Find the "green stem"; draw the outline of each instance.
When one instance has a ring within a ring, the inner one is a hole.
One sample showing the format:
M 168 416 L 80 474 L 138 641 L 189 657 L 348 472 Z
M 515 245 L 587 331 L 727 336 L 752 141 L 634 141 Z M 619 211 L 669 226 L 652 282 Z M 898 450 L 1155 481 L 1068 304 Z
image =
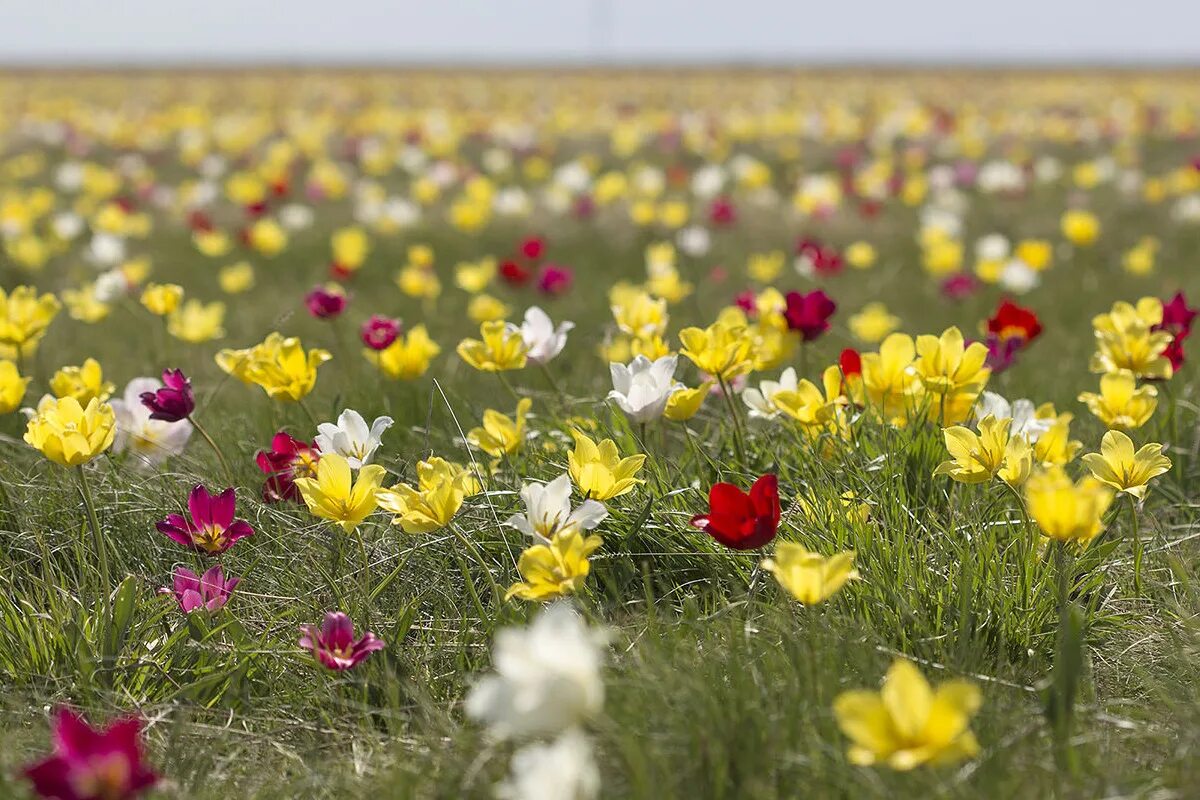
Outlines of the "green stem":
M 543 363 L 538 365 L 543 375 L 561 403 L 566 403 L 566 397 L 554 377 L 547 364 Z
M 1134 561 L 1134 594 L 1140 596 L 1142 592 L 1142 567 L 1144 552 L 1143 544 L 1141 540 L 1136 498 L 1132 495 L 1128 495 L 1133 545 Z
M 189 415 L 188 419 L 197 431 L 215 453 L 225 473 L 230 486 L 234 484 L 234 480 L 232 471 L 225 457 L 213 438 L 199 422 L 193 417 Z
M 110 617 L 110 593 L 112 587 L 106 545 L 99 523 L 92 495 L 85 471 L 84 465 L 80 464 L 77 468 L 81 491 L 93 540 L 93 544 L 101 574 L 102 586 L 101 597 L 105 620 L 106 635 Z
M 299 398 L 297 402 L 309 419 L 314 428 L 317 428 L 319 424 L 315 416 L 303 398 Z
M 735 404 L 729 384 L 724 378 L 719 378 L 722 393 L 733 421 L 734 437 L 734 444 L 740 465 L 745 466 L 746 460 L 744 442 L 744 434 L 741 419 Z

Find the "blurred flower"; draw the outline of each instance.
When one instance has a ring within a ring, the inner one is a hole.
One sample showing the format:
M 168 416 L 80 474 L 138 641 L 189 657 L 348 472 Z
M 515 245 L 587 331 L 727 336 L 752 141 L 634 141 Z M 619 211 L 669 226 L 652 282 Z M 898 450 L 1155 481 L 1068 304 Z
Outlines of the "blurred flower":
M 156 417 L 151 406 L 147 405 L 144 399 L 147 395 L 155 398 L 159 392 L 174 391 L 165 388 L 154 378 L 145 377 L 132 379 L 126 386 L 122 398 L 112 401 L 111 406 L 114 412 L 116 430 L 113 442 L 113 450 L 117 453 L 131 452 L 138 466 L 153 467 L 172 457 L 182 453 L 192 433 L 193 425 L 185 416 L 168 419 Z M 190 386 L 187 393 L 190 398 Z
M 1060 222 L 1062 233 L 1067 240 L 1077 247 L 1088 247 L 1096 241 L 1100 233 L 1100 224 L 1098 218 L 1089 212 L 1080 210 L 1069 210 L 1063 214 Z
M 104 380 L 100 364 L 95 359 L 87 358 L 81 366 L 68 366 L 60 368 L 51 378 L 49 384 L 52 393 L 57 397 L 74 397 L 82 406 L 94 398 L 102 402 L 107 400 L 112 394 L 115 388 L 112 383 Z
M 225 336 L 223 325 L 226 308 L 224 303 L 217 301 L 205 304 L 196 299 L 189 299 L 167 316 L 167 332 L 176 338 L 189 343 L 203 343 Z
M 1073 484 L 1061 466 L 1054 466 L 1034 473 L 1025 484 L 1025 495 L 1028 511 L 1045 536 L 1053 540 L 1086 543 L 1096 536 L 1104 527 L 1102 518 L 1112 501 L 1114 492 L 1093 477 L 1087 476 Z
M 375 419 L 369 428 L 361 414 L 352 409 L 345 409 L 338 418 L 337 423 L 322 423 L 318 425 L 318 434 L 315 439 L 315 444 L 323 456 L 334 452 L 345 459 L 350 467 L 356 470 L 369 463 L 380 444 L 381 435 L 395 422 L 390 417 L 382 416 Z
M 199 577 L 189 569 L 178 567 L 174 572 L 171 590 L 163 589 L 159 591 L 173 593 L 183 612 L 187 614 L 201 608 L 207 611 L 215 611 L 224 607 L 241 579 L 236 577 L 225 579 L 222 566 L 218 564 L 212 567 Z
M 495 788 L 495 796 L 500 800 L 594 800 L 600 792 L 600 775 L 588 740 L 578 729 L 570 729 L 550 744 L 534 743 L 517 750 L 512 756 L 509 777 Z
M 841 731 L 853 741 L 847 755 L 852 764 L 867 766 L 883 763 L 896 770 L 909 770 L 924 764 L 953 763 L 976 755 L 980 747 L 969 727 L 969 722 L 981 705 L 981 696 L 977 686 L 962 680 L 948 681 L 933 689 L 915 666 L 907 660 L 897 659 L 887 673 L 881 692 L 854 690 L 841 693 L 834 702 L 834 713 Z
M 263 487 L 263 498 L 267 502 L 293 501 L 299 499 L 299 492 L 294 483 L 295 479 L 302 477 L 311 478 L 316 476 L 316 465 L 320 458 L 320 454 L 317 450 L 315 444 L 310 445 L 294 438 L 281 430 L 273 437 L 270 450 L 259 451 L 256 456 L 256 464 L 267 477 Z
M 979 288 L 979 281 L 967 273 L 957 273 L 946 278 L 941 284 L 941 291 L 943 295 L 952 300 L 959 301 L 968 297 Z
M 144 290 L 140 299 L 141 304 L 154 315 L 164 317 L 177 309 L 183 299 L 184 291 L 182 287 L 176 284 L 166 284 L 150 283 Z
M 763 569 L 773 574 L 781 586 L 795 599 L 806 606 L 818 604 L 825 601 L 845 585 L 847 581 L 858 577 L 857 571 L 853 568 L 854 552 L 843 552 L 827 558 L 808 550 L 800 544 L 793 542 L 780 542 L 776 545 L 774 558 L 765 559 L 761 564 Z
M 878 343 L 897 328 L 900 322 L 899 318 L 889 312 L 884 304 L 879 302 L 872 302 L 865 305 L 858 313 L 851 316 L 848 321 L 851 332 L 860 340 L 869 343 Z
M 607 395 L 633 422 L 644 423 L 655 420 L 662 416 L 671 395 L 679 384 L 673 378 L 678 356 L 664 356 L 652 362 L 644 356 L 638 355 L 627 365 L 614 362 L 609 365 L 614 389 Z
M 799 332 L 803 341 L 811 341 L 820 337 L 829 327 L 829 319 L 836 310 L 836 305 L 822 290 L 815 290 L 807 294 L 796 292 L 789 292 L 786 296 L 786 310 L 784 314 L 789 329 Z
M 210 555 L 222 554 L 240 539 L 253 535 L 254 531 L 246 521 L 235 518 L 236 493 L 232 486 L 214 498 L 202 484 L 197 484 L 188 495 L 189 519 L 179 514 L 171 514 L 156 524 L 157 529 L 174 541 L 188 548 Z
M 28 420 L 24 440 L 50 460 L 63 466 L 76 466 L 88 462 L 109 448 L 113 443 L 116 428 L 114 411 L 110 405 L 92 397 L 85 408 L 72 396 L 62 398 L 48 399 L 39 404 L 35 414 Z
M 775 537 L 780 518 L 780 505 L 777 477 L 768 473 L 756 479 L 748 494 L 734 485 L 726 483 L 713 483 L 709 493 L 709 512 L 692 517 L 691 524 L 702 530 L 724 546 L 737 550 L 747 550 L 761 548 Z
M 294 477 L 293 482 L 311 513 L 320 518 L 335 522 L 348 534 L 354 531 L 377 507 L 376 493 L 387 471 L 383 467 L 376 465 L 363 465 L 355 479 L 347 459 L 337 453 L 322 452 L 316 467 L 316 477 Z
M 1019 339 L 1021 347 L 1031 342 L 1039 336 L 1042 331 L 1042 326 L 1037 316 L 1032 310 L 1025 308 L 1006 299 L 1001 302 L 993 316 L 987 320 L 987 331 L 996 336 L 1003 342 L 1013 338 Z
M 469 692 L 465 704 L 466 715 L 487 726 L 489 734 L 499 739 L 555 735 L 586 721 L 601 711 L 604 699 L 604 686 L 601 671 L 605 658 L 606 633 L 589 628 L 583 618 L 566 603 L 555 603 L 543 610 L 525 628 L 505 628 L 496 634 L 493 650 L 494 673 L 479 679 Z
M 510 313 L 512 309 L 507 304 L 488 294 L 478 294 L 471 298 L 467 306 L 467 317 L 477 324 L 499 320 L 504 320 Z
M 1163 445 L 1155 443 L 1146 444 L 1135 452 L 1132 440 L 1120 431 L 1110 430 L 1103 437 L 1100 453 L 1089 453 L 1082 456 L 1082 460 L 1096 479 L 1120 492 L 1127 493 L 1139 500 L 1144 500 L 1150 480 L 1169 471 L 1172 465 L 1170 460 L 1162 454 Z
M 140 394 L 140 403 L 151 412 L 150 419 L 171 423 L 183 420 L 190 416 L 195 407 L 195 400 L 190 382 L 180 369 L 173 370 L 167 369 L 162 372 L 162 387 L 152 391 L 148 390 Z
M 370 317 L 360 328 L 360 336 L 363 344 L 372 350 L 379 351 L 387 349 L 397 338 L 400 334 L 401 328 L 399 320 L 376 314 Z
M 325 319 L 340 316 L 346 308 L 348 298 L 344 290 L 338 284 L 331 284 L 324 286 L 314 287 L 305 297 L 305 304 L 311 316 L 320 319 Z
M 573 272 L 569 267 L 555 264 L 546 264 L 541 269 L 537 277 L 537 286 L 540 292 L 550 295 L 558 295 L 566 293 L 572 286 L 574 277 Z
M 27 386 L 31 379 L 20 375 L 16 365 L 11 361 L 0 359 L 0 415 L 11 413 L 19 408 L 24 397 Z
M 243 261 L 222 268 L 218 273 L 218 284 L 222 291 L 228 294 L 238 294 L 248 291 L 255 286 L 255 275 L 253 267 L 250 263 Z
M 366 632 L 359 638 L 355 638 L 353 623 L 347 615 L 341 612 L 328 612 L 319 628 L 309 625 L 300 626 L 299 647 L 310 651 L 316 660 L 328 669 L 341 672 L 356 667 L 374 652 L 385 648 L 387 644 L 370 632 Z
M 18 286 L 9 293 L 0 287 L 0 345 L 15 349 L 18 358 L 31 354 L 61 307 L 57 298 L 51 293 L 38 294 L 35 288 L 28 286 Z
M 159 782 L 159 777 L 143 760 L 140 720 L 131 718 L 119 720 L 102 729 L 93 729 L 81 716 L 66 708 L 56 710 L 52 724 L 54 749 L 50 756 L 25 768 L 23 773 L 39 797 L 63 800 L 131 800 L 143 794 Z
M 1143 297 L 1135 306 L 1123 301 L 1116 302 L 1108 313 L 1098 315 L 1092 319 L 1097 349 L 1090 362 L 1092 372 L 1113 372 L 1127 369 L 1140 378 L 1168 379 L 1172 374 L 1171 362 L 1164 354 L 1174 338 L 1170 332 L 1156 328 L 1163 323 L 1163 305 L 1157 298 Z

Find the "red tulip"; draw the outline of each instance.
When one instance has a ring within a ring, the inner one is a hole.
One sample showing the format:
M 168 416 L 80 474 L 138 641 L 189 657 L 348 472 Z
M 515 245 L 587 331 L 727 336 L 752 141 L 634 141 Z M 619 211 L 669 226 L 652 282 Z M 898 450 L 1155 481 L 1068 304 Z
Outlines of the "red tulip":
M 711 487 L 709 495 L 710 513 L 695 516 L 691 521 L 692 525 L 703 530 L 721 544 L 736 550 L 750 550 L 763 547 L 775 537 L 780 519 L 780 503 L 777 478 L 774 474 L 766 474 L 757 479 L 747 494 L 733 484 L 717 483 Z
M 1198 313 L 1196 309 L 1188 306 L 1183 293 L 1179 291 L 1171 300 L 1163 303 L 1163 312 L 1162 323 L 1156 329 L 1166 330 L 1174 335 L 1178 341 L 1189 336 L 1193 320 Z
M 830 326 L 828 321 L 836 309 L 836 304 L 821 289 L 805 294 L 793 291 L 786 295 L 786 308 L 784 315 L 789 329 L 799 331 L 804 341 L 811 341 L 820 337 Z
M 399 320 L 376 314 L 371 316 L 360 328 L 360 337 L 364 344 L 369 348 L 376 351 L 384 350 L 392 344 L 398 337 L 401 331 L 401 325 Z
M 536 261 L 543 255 L 545 248 L 545 240 L 537 236 L 532 236 L 525 239 L 520 246 L 520 251 L 525 258 Z
M 1002 341 L 1014 338 L 1022 340 L 1022 346 L 1031 342 L 1039 336 L 1042 330 L 1042 326 L 1036 314 L 1031 310 L 1005 299 L 1001 303 L 994 314 L 987 322 L 987 331 L 995 335 Z
M 517 286 L 526 284 L 531 278 L 532 274 L 530 270 L 517 262 L 513 260 L 507 260 L 501 263 L 499 270 L 500 277 L 507 283 L 511 285 Z
M 841 353 L 839 359 L 839 365 L 844 377 L 848 377 L 862 374 L 861 356 L 857 351 L 851 348 L 846 348 Z

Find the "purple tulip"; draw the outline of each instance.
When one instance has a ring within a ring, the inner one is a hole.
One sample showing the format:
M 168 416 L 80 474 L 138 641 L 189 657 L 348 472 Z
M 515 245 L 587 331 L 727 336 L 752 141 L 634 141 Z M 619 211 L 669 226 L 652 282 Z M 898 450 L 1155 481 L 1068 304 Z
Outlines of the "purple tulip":
M 347 615 L 341 612 L 331 612 L 326 614 L 319 630 L 310 625 L 301 626 L 301 635 L 299 646 L 312 652 L 315 658 L 323 665 L 332 670 L 341 671 L 353 668 L 367 658 L 369 654 L 386 646 L 384 642 L 372 633 L 366 631 L 357 641 L 354 637 L 353 623 Z
M 330 318 L 338 316 L 345 310 L 348 298 L 343 290 L 335 285 L 326 287 L 320 286 L 316 287 L 305 296 L 305 303 L 309 312 L 313 317 L 321 319 Z
M 252 535 L 254 531 L 246 521 L 235 518 L 235 488 L 228 488 L 218 496 L 211 496 L 203 485 L 196 485 L 189 495 L 188 501 L 190 520 L 179 514 L 172 514 L 155 524 L 158 530 L 185 547 L 213 555 L 224 552 L 238 540 Z
M 361 327 L 360 332 L 361 339 L 368 348 L 378 351 L 386 349 L 397 339 L 401 331 L 401 325 L 399 320 L 376 314 L 371 316 Z
M 140 739 L 142 722 L 134 718 L 120 720 L 101 730 L 94 729 L 79 715 L 66 708 L 60 708 L 52 721 L 54 750 L 50 756 L 25 768 L 24 776 L 33 783 L 33 790 L 39 797 L 63 800 L 131 800 L 156 784 L 160 777 L 144 763 Z
M 798 331 L 804 341 L 811 341 L 820 337 L 830 326 L 828 321 L 836 309 L 836 304 L 822 290 L 815 290 L 807 294 L 793 291 L 786 295 L 786 308 L 784 315 L 789 329 Z
M 180 567 L 174 571 L 172 589 L 162 588 L 159 593 L 173 593 L 178 601 L 182 611 L 189 614 L 196 609 L 203 608 L 208 611 L 215 611 L 224 607 L 230 598 L 232 592 L 242 579 L 235 577 L 226 579 L 221 565 L 215 565 L 200 576 L 186 568 Z
M 140 396 L 141 402 L 151 413 L 150 418 L 172 423 L 188 418 L 195 408 L 195 399 L 190 382 L 180 369 L 171 370 L 167 369 L 162 374 L 163 387 L 153 392 L 143 392 Z

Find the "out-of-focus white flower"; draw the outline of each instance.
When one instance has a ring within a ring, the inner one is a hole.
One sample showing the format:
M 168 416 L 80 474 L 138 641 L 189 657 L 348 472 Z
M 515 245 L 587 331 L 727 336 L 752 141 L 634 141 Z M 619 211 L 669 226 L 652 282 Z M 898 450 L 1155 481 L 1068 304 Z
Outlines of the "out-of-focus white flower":
M 549 541 L 556 534 L 572 527 L 590 530 L 598 526 L 609 515 L 603 503 L 591 499 L 585 500 L 578 508 L 572 509 L 570 501 L 572 486 L 569 473 L 565 473 L 547 484 L 525 483 L 520 493 L 526 509 L 526 514 L 513 514 L 505 523 L 529 536 Z
M 980 238 L 976 241 L 975 248 L 976 259 L 987 261 L 1001 261 L 1009 257 L 1011 250 L 1010 241 L 1000 233 L 993 233 Z
M 1020 166 L 1009 161 L 999 160 L 986 162 L 979 170 L 976 181 L 979 190 L 984 193 L 1003 194 L 1019 192 L 1024 189 L 1025 181 L 1024 174 Z
M 603 705 L 604 691 L 601 670 L 605 657 L 606 633 L 590 629 L 579 615 L 565 601 L 551 605 L 526 627 L 502 629 L 496 636 L 493 649 L 494 673 L 481 678 L 470 691 L 465 703 L 466 714 L 486 725 L 491 735 L 501 739 L 530 736 L 553 736 L 577 725 L 599 712 Z
M 281 225 L 288 231 L 296 231 L 308 228 L 314 221 L 314 211 L 309 207 L 299 203 L 290 203 L 280 208 L 278 216 Z
M 84 227 L 84 221 L 80 216 L 72 212 L 62 212 L 54 216 L 52 223 L 54 233 L 61 239 L 69 241 L 75 239 L 82 231 Z
M 143 392 L 156 392 L 163 384 L 155 378 L 143 377 L 131 380 L 127 385 L 121 398 L 110 401 L 115 417 L 115 432 L 112 450 L 117 453 L 129 452 L 134 459 L 136 465 L 143 468 L 153 468 L 168 458 L 181 454 L 194 428 L 186 418 L 175 422 L 151 419 L 151 411 L 143 405 L 140 398 Z
M 1042 156 L 1035 161 L 1034 166 L 1034 176 L 1039 183 L 1052 183 L 1058 180 L 1063 174 L 1063 168 L 1061 162 L 1057 159 L 1051 156 Z
M 512 157 L 510 152 L 504 149 L 496 147 L 492 147 L 484 152 L 481 159 L 481 164 L 486 172 L 493 174 L 501 173 L 506 171 L 512 167 Z
M 527 193 L 521 187 L 505 187 L 496 192 L 493 201 L 493 207 L 496 213 L 502 216 L 517 217 L 527 216 L 531 211 L 532 203 Z
M 1032 401 L 1022 398 L 1011 402 L 997 393 L 984 391 L 975 405 L 974 415 L 976 420 L 981 420 L 989 415 L 997 419 L 1011 419 L 1010 435 L 1025 435 L 1030 443 L 1035 442 L 1054 425 L 1055 418 L 1040 419 L 1036 415 L 1036 410 Z
M 698 258 L 705 256 L 710 251 L 712 238 L 710 232 L 702 226 L 693 225 L 682 229 L 678 233 L 676 239 L 679 249 L 691 257 Z
M 1173 219 L 1180 222 L 1193 223 L 1200 222 L 1200 194 L 1190 194 L 1179 198 L 1173 206 L 1171 212 Z
M 352 469 L 359 469 L 363 466 L 370 463 L 374 453 L 379 447 L 382 435 L 394 422 L 391 417 L 381 416 L 375 419 L 369 428 L 361 414 L 352 409 L 345 409 L 339 417 L 336 424 L 330 423 L 321 423 L 318 427 L 318 434 L 315 438 L 316 447 L 323 453 L 336 453 L 344 457 Z
M 1040 277 L 1037 271 L 1020 259 L 1012 259 L 1005 266 L 999 275 L 999 282 L 1005 288 L 1017 294 L 1024 294 L 1036 287 L 1040 281 Z
M 64 193 L 73 193 L 79 190 L 83 182 L 84 172 L 83 165 L 75 161 L 65 161 L 59 165 L 55 172 L 55 186 Z
M 758 388 L 747 388 L 741 393 L 741 397 L 746 406 L 750 409 L 750 416 L 771 419 L 779 415 L 780 411 L 773 401 L 775 395 L 783 391 L 795 391 L 799 382 L 794 368 L 788 367 L 782 373 L 778 381 L 767 380 L 761 381 Z
M 517 750 L 510 761 L 510 776 L 496 787 L 495 796 L 500 800 L 592 800 L 598 796 L 600 788 L 600 774 L 594 758 L 591 742 L 579 729 L 570 729 L 551 744 L 534 743 Z
M 110 303 L 128 293 L 129 289 L 129 283 L 123 272 L 119 269 L 112 269 L 99 275 L 94 285 L 94 296 L 99 302 Z
M 227 171 L 227 161 L 224 156 L 214 153 L 206 155 L 201 161 L 198 170 L 201 175 L 210 180 L 215 180 L 221 177 Z
M 700 199 L 710 199 L 716 196 L 723 188 L 726 178 L 724 170 L 720 165 L 706 164 L 696 170 L 692 178 L 691 187 L 693 194 Z
M 643 355 L 638 355 L 627 365 L 614 362 L 609 365 L 614 388 L 607 396 L 632 420 L 642 423 L 661 418 L 670 396 L 680 384 L 673 379 L 677 361 L 677 355 L 664 356 L 652 362 Z
M 527 348 L 526 358 L 535 364 L 542 365 L 547 363 L 557 356 L 565 346 L 568 332 L 576 326 L 570 321 L 564 321 L 556 327 L 551 319 L 540 307 L 532 306 L 526 311 L 520 332 Z
M 125 240 L 116 235 L 105 233 L 94 233 L 88 247 L 87 258 L 95 264 L 104 267 L 112 266 L 124 260 L 126 252 Z

